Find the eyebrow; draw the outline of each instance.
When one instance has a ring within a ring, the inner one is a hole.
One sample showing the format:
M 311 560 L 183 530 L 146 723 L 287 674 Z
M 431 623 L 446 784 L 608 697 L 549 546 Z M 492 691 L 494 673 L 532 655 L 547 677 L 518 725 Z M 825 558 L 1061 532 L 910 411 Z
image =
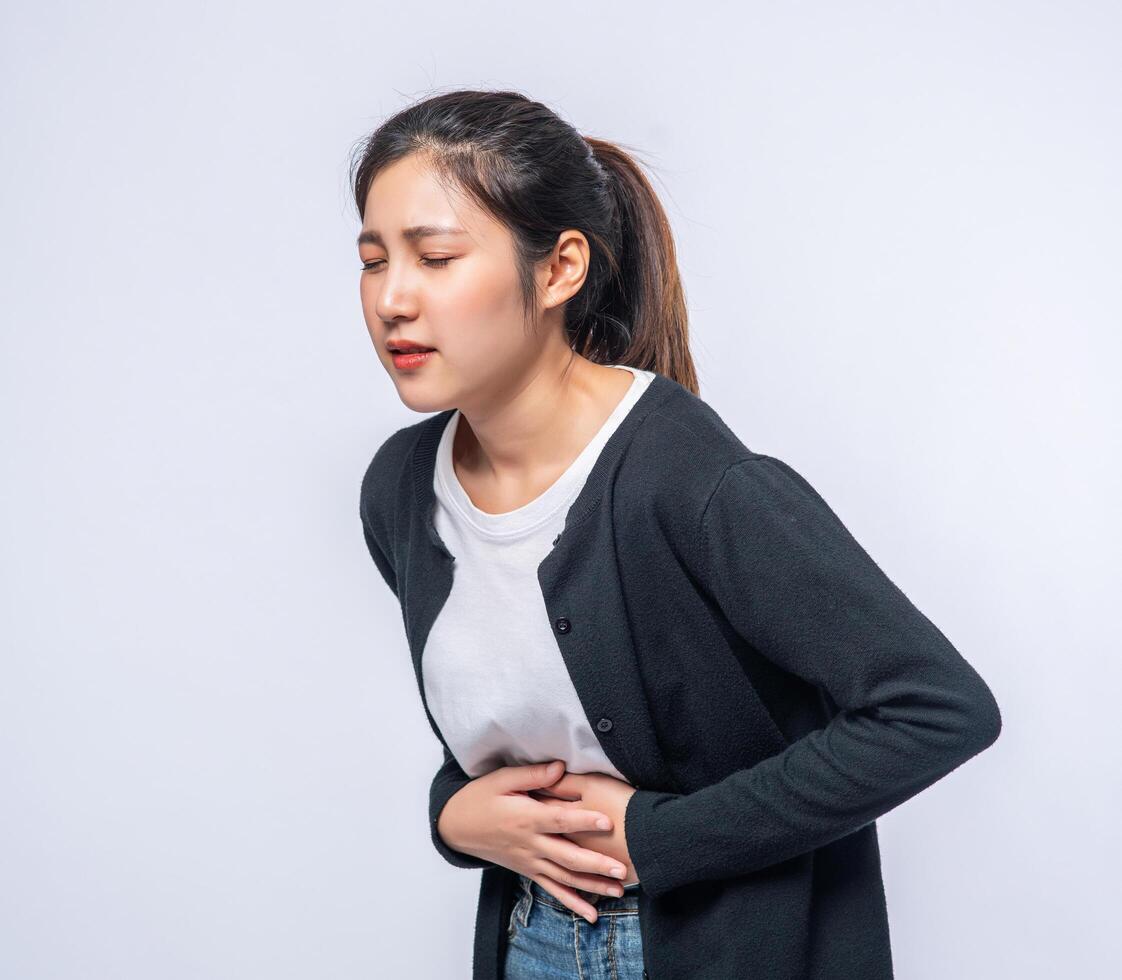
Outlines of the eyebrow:
M 428 237 L 443 235 L 463 235 L 468 233 L 463 229 L 453 226 L 431 225 L 416 225 L 404 229 L 403 236 L 407 241 L 412 242 Z M 384 241 L 379 232 L 369 229 L 363 229 L 356 239 L 356 245 L 371 244 L 384 247 Z

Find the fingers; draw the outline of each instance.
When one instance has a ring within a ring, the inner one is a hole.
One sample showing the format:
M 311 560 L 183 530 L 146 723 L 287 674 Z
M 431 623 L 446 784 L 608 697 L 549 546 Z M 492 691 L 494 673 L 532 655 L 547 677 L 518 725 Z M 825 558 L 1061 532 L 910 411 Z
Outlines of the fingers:
M 561 837 L 546 835 L 541 841 L 541 859 L 556 865 L 556 870 L 547 872 L 563 884 L 617 897 L 622 893 L 620 883 L 626 876 L 627 870 L 623 863 L 614 858 Z
M 505 790 L 525 791 L 551 785 L 565 773 L 565 764 L 559 760 L 549 762 L 518 766 L 506 766 L 494 771 L 494 775 L 501 778 Z
M 594 924 L 598 917 L 596 907 L 582 897 L 573 887 L 563 882 L 572 878 L 579 883 L 574 887 L 602 894 L 608 894 L 617 897 L 623 894 L 622 886 L 605 882 L 606 891 L 595 884 L 596 879 L 590 879 L 592 886 L 584 883 L 585 876 L 576 875 L 562 866 L 543 860 L 544 872 L 530 876 L 534 881 L 569 908 L 586 919 L 590 924 Z
M 552 788 L 537 788 L 526 791 L 532 798 L 544 801 L 549 799 L 558 800 L 563 800 L 567 802 L 575 802 L 579 801 L 580 797 L 568 797 L 554 792 Z
M 564 770 L 558 779 L 551 780 L 549 784 L 552 794 L 572 799 L 580 799 L 583 791 L 588 790 L 589 782 L 595 774 L 573 773 Z
M 545 808 L 540 811 L 535 829 L 542 833 L 561 834 L 580 832 L 599 832 L 610 833 L 613 828 L 611 818 L 602 812 L 584 808 L 575 801 L 568 801 L 553 799 L 536 799 Z

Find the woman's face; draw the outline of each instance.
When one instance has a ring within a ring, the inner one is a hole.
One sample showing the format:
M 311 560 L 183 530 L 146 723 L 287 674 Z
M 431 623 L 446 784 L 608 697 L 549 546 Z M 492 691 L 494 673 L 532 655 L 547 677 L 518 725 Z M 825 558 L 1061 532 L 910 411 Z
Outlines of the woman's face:
M 461 194 L 452 199 L 418 155 L 400 159 L 380 172 L 369 187 L 358 245 L 361 264 L 360 291 L 364 317 L 377 354 L 392 379 L 403 402 L 417 412 L 434 412 L 459 405 L 486 390 L 496 394 L 515 382 L 541 353 L 542 339 L 526 332 L 512 238 L 506 228 Z M 408 342 L 434 349 L 432 353 L 413 359 L 392 353 L 393 345 Z

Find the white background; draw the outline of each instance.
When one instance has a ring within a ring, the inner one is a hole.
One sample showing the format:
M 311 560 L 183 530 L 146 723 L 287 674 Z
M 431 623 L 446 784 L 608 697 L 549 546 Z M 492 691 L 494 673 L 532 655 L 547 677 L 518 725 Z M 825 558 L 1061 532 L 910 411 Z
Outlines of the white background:
M 1119 7 L 1109 2 L 952 3 L 430 4 L 26 4 L 6 6 L 0 23 L 2 251 L 0 558 L 0 975 L 13 980 L 468 977 L 478 874 L 444 864 L 427 837 L 427 786 L 441 754 L 422 711 L 398 609 L 366 553 L 357 516 L 359 479 L 386 435 L 412 420 L 370 347 L 358 300 L 357 220 L 345 177 L 352 145 L 407 102 L 454 88 L 514 88 L 548 104 L 585 133 L 629 144 L 651 164 L 676 235 L 703 395 L 751 448 L 784 458 L 814 483 L 876 560 L 991 684 L 1005 719 L 997 744 L 879 821 L 896 975 L 913 980 L 1119 976 L 1119 660 L 1121 245 Z

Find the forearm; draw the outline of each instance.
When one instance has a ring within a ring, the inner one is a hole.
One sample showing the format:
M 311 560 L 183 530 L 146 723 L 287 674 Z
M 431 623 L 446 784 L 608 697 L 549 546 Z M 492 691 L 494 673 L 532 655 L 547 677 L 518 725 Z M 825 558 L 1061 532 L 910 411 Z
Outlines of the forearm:
M 448 863 L 461 868 L 486 868 L 497 867 L 492 862 L 483 860 L 449 846 L 440 834 L 439 828 L 440 818 L 449 799 L 460 789 L 467 785 L 471 780 L 460 766 L 453 755 L 445 748 L 445 761 L 435 775 L 430 786 L 429 813 L 431 837 L 435 847 Z
M 648 892 L 657 895 L 691 882 L 744 875 L 825 845 L 868 824 L 933 783 L 991 744 L 1000 729 L 1000 715 L 985 685 L 939 706 L 927 706 L 909 721 L 887 719 L 879 711 L 839 713 L 825 728 L 813 731 L 778 754 L 691 794 L 678 794 L 639 789 L 628 802 L 624 823 L 628 847 L 638 877 Z
M 826 726 L 806 734 L 779 753 L 688 795 L 639 790 L 629 801 L 625 822 L 629 849 L 640 878 L 654 895 L 693 881 L 744 875 L 822 846 L 854 832 L 928 786 L 991 744 L 1001 730 L 1000 712 L 991 690 L 948 640 L 875 563 L 813 487 L 787 464 L 772 457 L 753 456 L 729 466 L 710 496 L 696 533 L 678 544 L 737 639 L 784 670 L 828 692 L 837 711 Z

